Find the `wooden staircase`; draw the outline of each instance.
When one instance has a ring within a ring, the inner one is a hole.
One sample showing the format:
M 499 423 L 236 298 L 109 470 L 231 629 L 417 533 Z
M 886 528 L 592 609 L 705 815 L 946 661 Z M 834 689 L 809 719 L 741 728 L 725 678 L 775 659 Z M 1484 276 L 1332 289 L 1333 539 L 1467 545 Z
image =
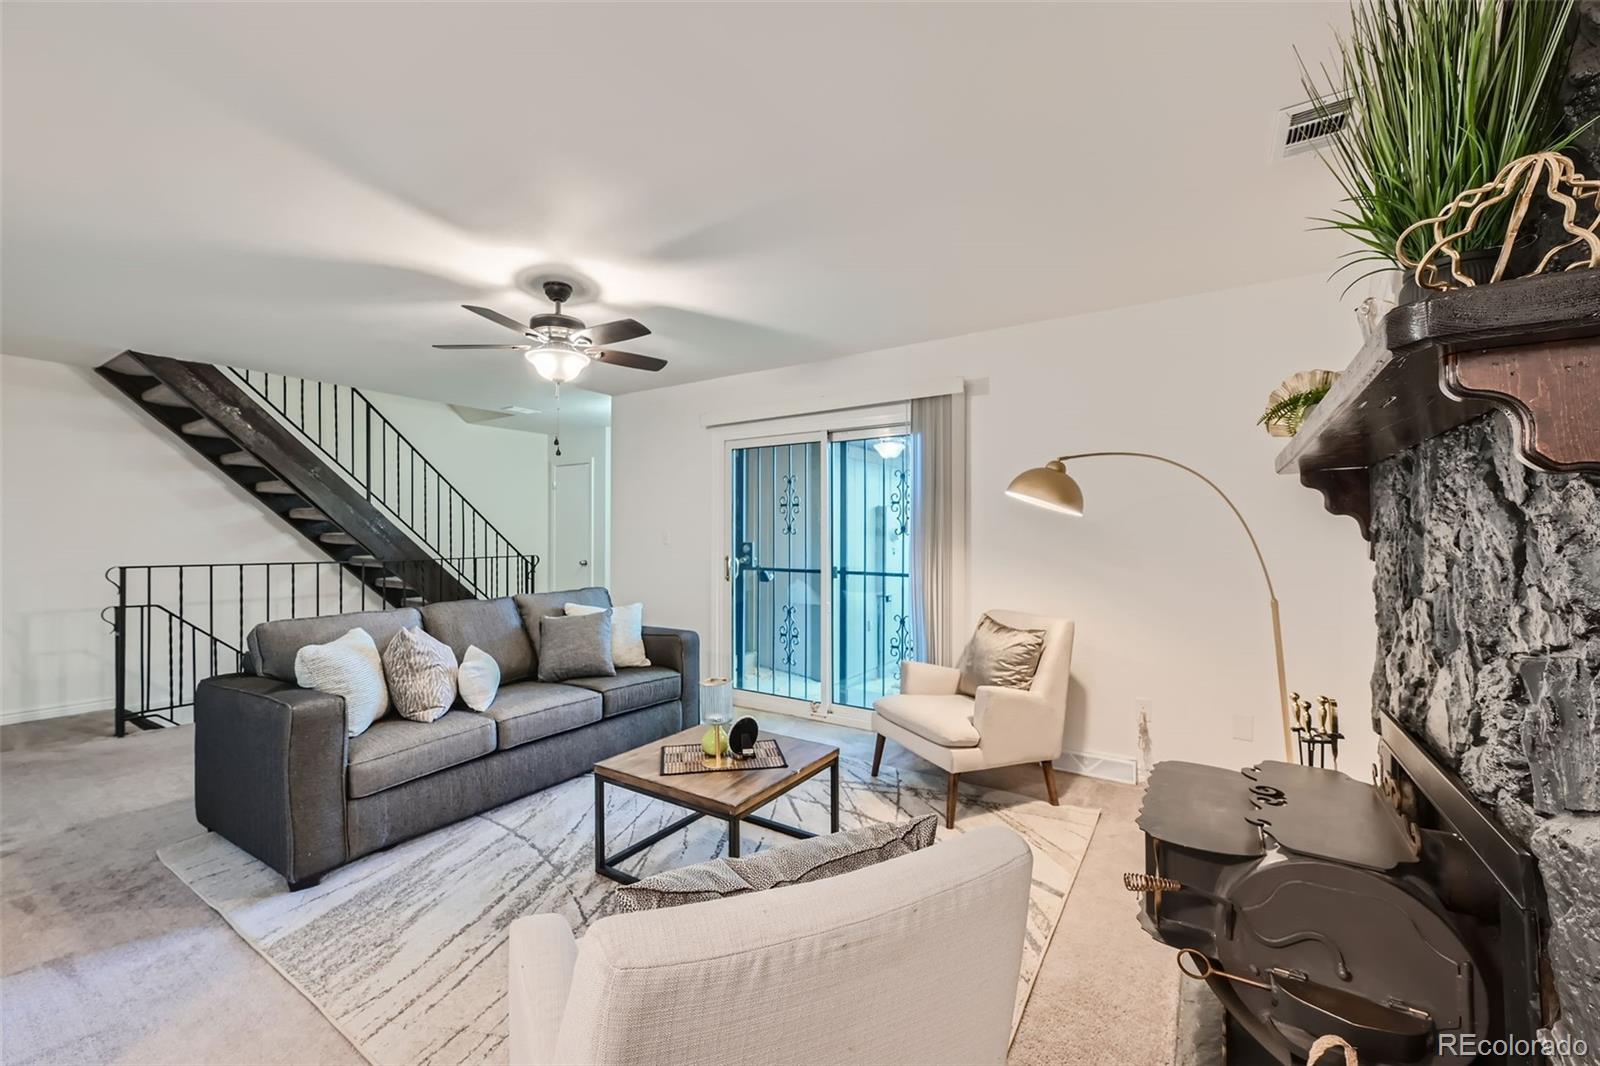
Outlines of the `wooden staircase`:
M 426 530 L 407 526 L 373 489 L 372 481 L 388 472 L 367 470 L 367 485 L 353 472 L 336 465 L 327 449 L 292 425 L 286 410 L 262 402 L 267 398 L 221 367 L 126 351 L 96 371 L 231 480 L 245 488 L 292 529 L 351 572 L 392 606 L 531 591 L 536 557 L 511 552 L 498 567 L 480 567 L 479 560 L 452 556 Z M 476 509 L 462 501 L 461 517 L 449 520 L 452 537 L 472 519 L 488 524 Z M 497 575 L 493 582 L 481 576 L 491 571 Z M 353 399 L 361 394 L 340 385 Z M 516 574 L 509 583 L 502 574 Z

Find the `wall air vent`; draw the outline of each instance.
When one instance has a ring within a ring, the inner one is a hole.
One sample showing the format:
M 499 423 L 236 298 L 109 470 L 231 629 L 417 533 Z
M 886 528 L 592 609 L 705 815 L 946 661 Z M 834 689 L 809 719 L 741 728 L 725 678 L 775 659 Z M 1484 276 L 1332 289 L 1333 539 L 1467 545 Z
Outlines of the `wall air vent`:
M 1285 158 L 1314 151 L 1325 145 L 1349 123 L 1352 118 L 1349 99 L 1335 99 L 1321 105 L 1308 101 L 1280 110 L 1277 114 L 1275 125 L 1274 152 L 1277 157 Z

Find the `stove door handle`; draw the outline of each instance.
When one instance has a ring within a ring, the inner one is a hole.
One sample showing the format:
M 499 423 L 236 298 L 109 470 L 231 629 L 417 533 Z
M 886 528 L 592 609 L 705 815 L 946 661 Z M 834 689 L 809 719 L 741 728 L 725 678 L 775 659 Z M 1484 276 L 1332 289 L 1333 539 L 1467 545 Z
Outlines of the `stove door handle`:
M 1362 1060 L 1396 1063 L 1423 1062 L 1431 1053 L 1431 1038 L 1435 1031 L 1434 1020 L 1423 1012 L 1398 1009 L 1353 993 L 1281 971 L 1272 971 L 1270 975 L 1275 1020 L 1316 1035 L 1333 1034 L 1343 1038 L 1355 1047 Z

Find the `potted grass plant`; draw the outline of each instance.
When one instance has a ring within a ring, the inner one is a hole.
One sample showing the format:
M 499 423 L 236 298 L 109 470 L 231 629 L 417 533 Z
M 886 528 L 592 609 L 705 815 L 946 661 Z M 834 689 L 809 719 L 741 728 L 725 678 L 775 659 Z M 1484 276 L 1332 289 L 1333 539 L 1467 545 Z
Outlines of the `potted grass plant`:
M 1338 39 L 1336 61 L 1317 78 L 1302 64 L 1302 82 L 1313 105 L 1331 115 L 1340 102 L 1348 99 L 1353 120 L 1344 124 L 1321 155 L 1344 192 L 1343 208 L 1316 222 L 1349 233 L 1360 245 L 1347 254 L 1340 270 L 1372 262 L 1381 264 L 1356 278 L 1399 267 L 1395 246 L 1411 224 L 1438 215 L 1460 192 L 1492 180 L 1507 162 L 1533 152 L 1562 150 L 1578 133 L 1561 134 L 1562 114 L 1558 97 L 1572 43 L 1574 0 L 1355 0 L 1348 34 Z M 1464 268 L 1482 270 L 1485 282 L 1493 267 L 1512 204 L 1507 202 L 1462 240 Z M 1415 260 L 1427 254 L 1427 237 L 1420 231 L 1407 238 L 1406 252 Z M 1401 292 L 1402 302 L 1422 295 L 1413 278 Z

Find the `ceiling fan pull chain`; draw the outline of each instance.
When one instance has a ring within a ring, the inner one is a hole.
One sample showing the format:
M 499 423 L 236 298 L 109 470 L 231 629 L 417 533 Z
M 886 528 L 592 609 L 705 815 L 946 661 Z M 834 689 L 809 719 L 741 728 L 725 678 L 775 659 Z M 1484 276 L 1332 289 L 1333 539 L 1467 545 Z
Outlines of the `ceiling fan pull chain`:
M 556 426 L 554 439 L 555 451 L 555 455 L 559 458 L 562 454 L 559 437 L 560 433 L 560 418 L 561 414 L 560 403 L 560 384 L 558 381 L 555 385 L 556 417 Z

